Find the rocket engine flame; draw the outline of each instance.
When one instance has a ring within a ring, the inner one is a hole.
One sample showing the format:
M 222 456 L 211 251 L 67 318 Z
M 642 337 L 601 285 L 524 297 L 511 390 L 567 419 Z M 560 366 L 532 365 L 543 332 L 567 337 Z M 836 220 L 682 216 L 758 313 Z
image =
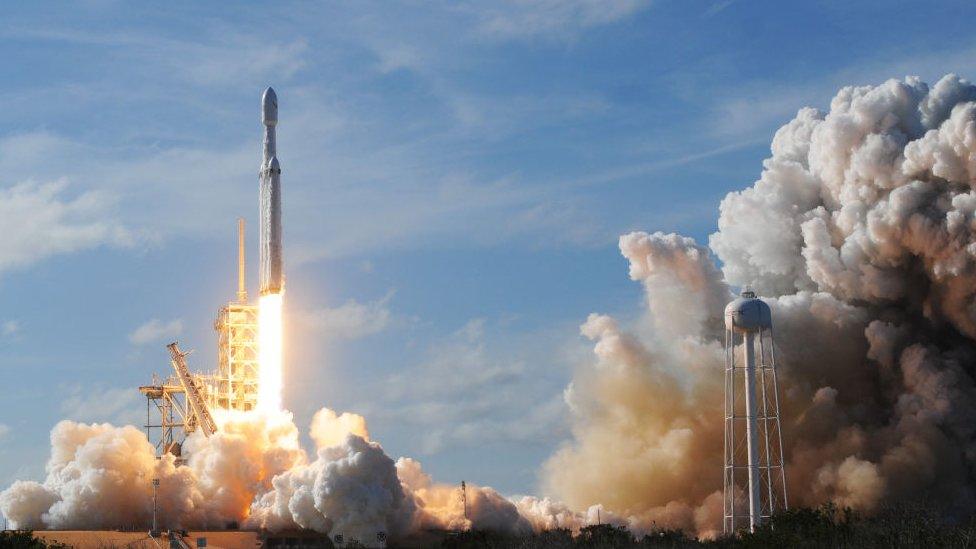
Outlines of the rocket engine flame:
M 262 123 L 264 127 L 264 150 L 260 175 L 260 239 L 259 243 L 260 259 L 259 341 L 258 410 L 268 413 L 282 411 L 282 301 L 283 283 L 281 213 L 280 167 L 276 154 L 277 97 L 273 89 L 268 87 L 262 96 Z
M 542 466 L 542 490 L 556 498 L 506 499 L 493 490 L 467 484 L 466 513 L 455 487 L 435 483 L 413 459 L 392 460 L 369 435 L 363 417 L 323 410 L 311 424 L 315 455 L 303 451 L 291 414 L 282 410 L 282 293 L 266 290 L 260 300 L 259 413 L 231 415 L 210 438 L 197 431 L 185 443 L 189 462 L 178 465 L 170 454 L 156 460 L 153 447 L 137 428 L 60 422 L 51 433 L 51 453 L 44 482 L 19 481 L 0 493 L 0 510 L 15 528 L 106 528 L 149 523 L 152 506 L 151 478 L 160 478 L 161 522 L 174 526 L 207 526 L 231 520 L 271 530 L 305 528 L 375 544 L 377 531 L 397 540 L 423 528 L 473 528 L 514 532 L 602 523 L 625 524 L 637 533 L 663 527 L 715 535 L 721 524 L 723 313 L 732 286 L 750 286 L 763 295 L 776 323 L 790 504 L 814 506 L 827 501 L 869 512 L 884 504 L 924 499 L 945 504 L 953 514 L 970 515 L 976 510 L 976 205 L 976 85 L 950 74 L 931 87 L 916 78 L 840 90 L 826 113 L 806 108 L 776 133 L 760 179 L 751 188 L 727 195 L 708 248 L 677 234 L 633 232 L 619 239 L 632 279 L 643 284 L 646 310 L 637 330 L 629 330 L 610 316 L 592 313 L 580 329 L 593 343 L 594 360 L 580 365 L 565 393 L 573 436 Z
M 283 343 L 282 314 L 282 293 L 261 295 L 259 302 L 259 341 L 258 410 L 264 412 L 276 412 L 282 410 L 283 369 L 282 365 Z
M 394 462 L 377 442 L 370 441 L 365 419 L 357 414 L 335 412 L 324 408 L 315 415 L 309 433 L 317 448 L 312 457 L 302 448 L 292 414 L 282 407 L 283 369 L 283 289 L 280 164 L 276 156 L 277 97 L 270 87 L 262 96 L 262 121 L 265 128 L 264 154 L 260 175 L 260 296 L 258 304 L 258 381 L 256 410 L 214 410 L 219 429 L 209 437 L 197 430 L 184 441 L 185 463 L 168 452 L 159 457 L 144 433 L 134 427 L 61 421 L 51 431 L 51 453 L 44 482 L 18 481 L 0 493 L 0 510 L 14 528 L 85 529 L 148 525 L 157 496 L 160 522 L 168 528 L 190 527 L 211 528 L 235 521 L 243 527 L 273 530 L 304 528 L 342 536 L 367 546 L 386 546 L 377 533 L 389 534 L 391 541 L 411 534 L 421 527 L 484 528 L 522 533 L 537 524 L 570 524 L 578 518 L 566 509 L 527 497 L 517 504 L 489 488 L 468 485 L 468 513 L 458 505 L 456 487 L 434 483 L 416 461 L 403 458 Z M 247 301 L 241 278 L 239 302 Z M 151 488 L 150 480 L 158 480 L 158 493 Z

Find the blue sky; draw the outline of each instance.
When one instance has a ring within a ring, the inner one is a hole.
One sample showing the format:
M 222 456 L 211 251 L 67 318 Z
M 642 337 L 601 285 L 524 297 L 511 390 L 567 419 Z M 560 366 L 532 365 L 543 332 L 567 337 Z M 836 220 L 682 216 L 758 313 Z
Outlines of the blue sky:
M 575 367 L 591 353 L 577 329 L 590 311 L 634 318 L 641 310 L 641 295 L 616 247 L 617 236 L 630 230 L 677 231 L 703 241 L 715 227 L 718 203 L 727 192 L 747 186 L 757 177 L 773 131 L 804 105 L 825 107 L 838 87 L 916 74 L 930 81 L 947 72 L 976 77 L 976 43 L 970 28 L 976 9 L 964 2 L 817 2 L 510 0 L 496 2 L 391 2 L 221 4 L 171 3 L 160 9 L 113 2 L 23 3 L 6 9 L 0 24 L 3 120 L 0 130 L 0 371 L 8 382 L 0 402 L 0 484 L 42 475 L 49 429 L 59 419 L 141 423 L 145 406 L 135 387 L 168 368 L 164 345 L 171 337 L 196 350 L 191 366 L 210 369 L 216 355 L 211 323 L 217 307 L 235 295 L 235 217 L 248 218 L 251 251 L 255 251 L 260 91 L 273 84 L 280 100 L 279 151 L 283 172 L 288 347 L 285 402 L 304 426 L 319 406 L 362 413 L 389 454 L 416 456 L 439 481 L 472 480 L 511 493 L 534 492 L 538 466 L 567 436 L 562 393 Z

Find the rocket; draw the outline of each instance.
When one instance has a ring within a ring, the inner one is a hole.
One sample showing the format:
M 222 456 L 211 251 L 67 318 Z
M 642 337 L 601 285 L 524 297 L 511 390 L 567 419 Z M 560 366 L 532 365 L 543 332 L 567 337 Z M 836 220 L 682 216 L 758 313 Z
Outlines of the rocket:
M 282 293 L 284 284 L 283 273 L 281 211 L 281 197 L 280 166 L 276 154 L 276 130 L 278 107 L 276 93 L 269 86 L 264 92 L 262 98 L 262 122 L 264 126 L 264 146 L 262 163 L 259 174 L 260 190 L 260 215 L 259 227 L 260 295 L 275 294 Z

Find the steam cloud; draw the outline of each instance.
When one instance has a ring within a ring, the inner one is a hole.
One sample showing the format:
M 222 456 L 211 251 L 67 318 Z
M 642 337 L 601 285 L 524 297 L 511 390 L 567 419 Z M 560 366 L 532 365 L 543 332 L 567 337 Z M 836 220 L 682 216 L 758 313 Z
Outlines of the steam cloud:
M 976 86 L 952 74 L 930 87 L 916 78 L 840 90 L 825 113 L 806 107 L 776 133 L 760 179 L 751 187 L 723 199 L 717 230 L 708 244 L 721 263 L 721 273 L 705 247 L 675 234 L 631 233 L 620 238 L 620 250 L 630 263 L 630 277 L 645 286 L 646 322 L 629 334 L 608 316 L 591 315 L 580 331 L 595 342 L 596 362 L 580 370 L 566 394 L 574 417 L 574 438 L 544 465 L 544 488 L 574 507 L 601 500 L 607 507 L 637 523 L 676 526 L 708 534 L 719 528 L 721 515 L 720 474 L 722 430 L 722 307 L 730 298 L 730 287 L 750 286 L 765 296 L 772 310 L 779 358 L 788 482 L 793 504 L 814 505 L 830 500 L 870 512 L 881 503 L 923 498 L 949 503 L 959 511 L 974 510 L 976 399 L 973 372 L 976 345 Z
M 469 486 L 467 520 L 456 486 L 435 484 L 416 461 L 405 457 L 394 463 L 377 443 L 369 441 L 364 417 L 322 409 L 313 418 L 310 434 L 318 448 L 313 460 L 299 446 L 299 433 L 289 414 L 217 413 L 220 430 L 209 439 L 196 432 L 186 440 L 187 464 L 178 467 L 169 453 L 158 460 L 144 433 L 131 426 L 89 425 L 68 421 L 59 422 L 51 432 L 51 452 L 45 482 L 17 481 L 0 495 L 0 509 L 15 528 L 86 529 L 141 528 L 150 523 L 152 510 L 151 479 L 158 478 L 159 523 L 172 528 L 224 528 L 230 523 L 276 531 L 311 529 L 376 546 L 380 531 L 396 540 L 421 528 L 480 528 L 512 532 L 531 532 L 532 526 L 513 503 L 490 488 Z
M 274 530 L 308 528 L 370 543 L 380 530 L 395 538 L 426 528 L 484 528 L 517 533 L 558 527 L 576 529 L 600 520 L 634 528 L 677 527 L 708 536 L 721 525 L 723 309 L 736 287 L 749 286 L 764 295 L 772 310 L 778 358 L 788 486 L 794 506 L 833 501 L 870 512 L 883 502 L 930 497 L 964 512 L 976 509 L 973 486 L 976 455 L 976 385 L 973 378 L 976 325 L 976 86 L 952 74 L 930 87 L 916 78 L 840 90 L 826 114 L 806 107 L 776 133 L 760 178 L 752 187 L 726 196 L 708 248 L 677 234 L 635 232 L 620 237 L 620 250 L 630 264 L 630 278 L 643 284 L 646 301 L 645 319 L 629 330 L 608 315 L 590 314 L 580 333 L 594 342 L 595 361 L 579 368 L 565 393 L 574 436 L 543 465 L 541 483 L 546 496 L 506 499 L 490 488 L 469 486 L 467 517 L 455 486 L 436 484 L 412 458 L 391 459 L 370 437 L 363 417 L 322 409 L 309 430 L 317 451 L 311 458 L 299 446 L 299 434 L 288 413 L 271 416 L 231 415 L 219 417 L 221 431 L 208 439 L 196 433 L 187 440 L 188 464 L 177 467 L 171 455 L 157 461 L 144 435 L 135 428 L 60 422 L 51 433 L 52 451 L 44 483 L 18 481 L 0 495 L 0 509 L 15 527 L 100 528 L 147 524 L 151 511 L 151 478 L 160 478 L 161 521 L 176 527 L 222 527 L 229 521 Z

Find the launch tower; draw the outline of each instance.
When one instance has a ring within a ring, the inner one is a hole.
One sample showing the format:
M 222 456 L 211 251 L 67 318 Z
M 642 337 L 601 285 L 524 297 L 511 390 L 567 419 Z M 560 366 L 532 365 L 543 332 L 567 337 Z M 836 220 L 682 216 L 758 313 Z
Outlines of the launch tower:
M 260 183 L 259 240 L 260 304 L 249 304 L 245 281 L 244 220 L 238 219 L 238 298 L 219 309 L 214 324 L 218 342 L 217 370 L 206 373 L 192 372 L 186 364 L 187 353 L 181 352 L 175 342 L 169 346 L 174 373 L 163 379 L 154 374 L 152 382 L 138 388 L 147 399 L 147 436 L 151 442 L 156 431 L 159 435 L 155 443 L 158 455 L 169 453 L 181 458 L 182 443 L 187 435 L 199 429 L 208 437 L 216 432 L 217 425 L 211 412 L 257 410 L 262 397 L 266 406 L 277 411 L 280 407 L 281 369 L 281 297 L 284 287 L 281 229 L 281 171 L 276 152 L 277 96 L 270 86 L 263 92 L 261 118 L 264 129 L 263 155 L 259 176 Z M 268 364 L 263 372 L 262 364 Z
M 244 219 L 238 219 L 238 284 L 237 301 L 229 303 L 219 309 L 214 325 L 218 342 L 218 359 L 217 370 L 208 392 L 208 404 L 213 409 L 249 411 L 256 407 L 258 392 L 258 307 L 248 303 L 245 274 Z
M 745 291 L 725 309 L 726 339 L 725 399 L 724 530 L 728 535 L 746 526 L 752 531 L 775 512 L 787 509 L 787 501 L 777 382 L 773 345 L 771 314 L 769 306 L 750 291 Z

